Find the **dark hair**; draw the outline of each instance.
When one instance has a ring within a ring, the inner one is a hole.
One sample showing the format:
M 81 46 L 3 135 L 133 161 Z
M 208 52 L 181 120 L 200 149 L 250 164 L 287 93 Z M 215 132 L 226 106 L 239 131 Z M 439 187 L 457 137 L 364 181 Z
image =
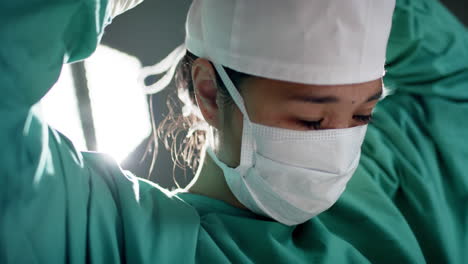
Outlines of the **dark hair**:
M 187 138 L 187 133 L 194 124 L 203 121 L 194 115 L 186 116 L 182 116 L 181 108 L 183 105 L 174 93 L 168 97 L 167 104 L 169 112 L 162 122 L 156 127 L 153 122 L 153 132 L 154 136 L 152 142 L 154 150 L 157 150 L 157 138 L 161 139 L 164 145 L 171 153 L 172 159 L 176 165 L 184 169 L 188 167 L 195 171 L 199 164 L 199 156 L 206 139 L 205 131 L 196 131 Z M 175 82 L 176 94 L 188 90 L 189 96 L 192 103 L 196 106 L 195 96 L 191 73 L 193 63 L 198 57 L 187 50 L 186 54 L 181 60 L 177 66 L 175 77 Z M 240 89 L 242 82 L 252 76 L 226 67 L 223 67 L 237 89 Z M 215 71 L 216 84 L 218 85 L 219 96 L 223 99 L 222 103 L 226 106 L 232 105 L 232 99 L 229 94 L 218 73 Z M 152 95 L 150 99 L 150 107 L 151 117 L 154 123 L 154 115 L 152 107 Z M 153 151 L 153 161 L 150 170 L 150 175 L 154 166 L 154 162 L 157 151 Z

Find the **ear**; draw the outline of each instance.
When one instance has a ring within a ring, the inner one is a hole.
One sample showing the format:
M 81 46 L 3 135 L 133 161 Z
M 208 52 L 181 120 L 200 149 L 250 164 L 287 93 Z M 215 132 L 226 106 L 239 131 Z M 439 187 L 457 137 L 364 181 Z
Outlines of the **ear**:
M 216 83 L 215 70 L 210 62 L 206 59 L 202 58 L 198 58 L 193 62 L 192 67 L 192 79 L 194 90 L 196 100 L 199 108 L 206 122 L 215 128 L 220 129 L 220 113 L 218 104 L 217 99 L 218 93 L 218 89 Z

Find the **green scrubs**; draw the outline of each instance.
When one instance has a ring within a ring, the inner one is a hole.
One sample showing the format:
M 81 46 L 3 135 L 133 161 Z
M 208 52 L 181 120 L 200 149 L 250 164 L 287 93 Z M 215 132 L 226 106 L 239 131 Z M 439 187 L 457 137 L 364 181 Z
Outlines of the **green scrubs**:
M 1 0 L 0 8 L 0 263 L 229 263 L 468 263 L 468 31 L 438 2 L 427 0 L 402 0 L 397 3 L 388 50 L 385 83 L 392 93 L 377 105 L 374 124 L 369 126 L 359 167 L 339 201 L 329 210 L 303 224 L 289 227 L 211 198 L 187 193 L 173 195 L 154 184 L 123 171 L 114 160 L 103 154 L 76 151 L 68 138 L 46 125 L 36 104 L 57 80 L 63 63 L 84 59 L 94 51 L 110 18 L 107 0 Z

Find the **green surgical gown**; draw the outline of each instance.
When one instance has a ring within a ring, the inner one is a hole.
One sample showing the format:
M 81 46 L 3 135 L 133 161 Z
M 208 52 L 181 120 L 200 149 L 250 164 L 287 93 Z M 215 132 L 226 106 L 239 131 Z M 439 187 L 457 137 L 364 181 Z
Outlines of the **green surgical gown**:
M 57 80 L 63 64 L 84 59 L 94 51 L 106 27 L 111 21 L 107 0 L 0 0 L 0 263 L 263 263 L 468 263 L 468 36 L 466 28 L 438 2 L 430 0 L 402 0 L 397 2 L 388 49 L 385 82 L 391 93 L 377 105 L 373 124 L 368 127 L 360 165 L 341 198 L 332 208 L 303 224 L 289 227 L 211 198 L 188 193 L 172 194 L 156 185 L 121 169 L 113 159 L 103 154 L 77 151 L 66 137 L 43 122 L 37 103 Z

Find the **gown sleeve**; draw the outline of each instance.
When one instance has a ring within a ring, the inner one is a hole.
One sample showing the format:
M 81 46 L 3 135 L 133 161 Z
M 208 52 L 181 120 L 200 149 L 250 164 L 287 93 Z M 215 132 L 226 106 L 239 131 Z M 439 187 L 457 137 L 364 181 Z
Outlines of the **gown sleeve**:
M 193 234 L 184 233 L 185 225 L 176 229 L 169 226 L 168 220 L 179 217 L 196 224 L 196 215 L 175 199 L 171 198 L 156 186 L 121 170 L 116 162 L 103 154 L 78 152 L 67 138 L 51 128 L 42 120 L 38 103 L 41 98 L 58 79 L 63 63 L 72 62 L 86 58 L 94 51 L 102 36 L 105 26 L 111 22 L 113 16 L 141 2 L 141 0 L 23 0 L 5 1 L 0 2 L 0 222 L 0 263 L 118 263 L 123 262 L 138 263 L 153 262 L 156 258 L 171 263 L 185 263 L 176 257 L 190 256 L 192 249 L 188 246 L 186 255 L 171 254 L 169 239 L 170 234 L 177 236 L 170 241 L 176 244 L 183 239 L 186 244 L 193 242 Z M 169 227 L 160 231 L 161 224 Z
M 111 20 L 106 11 L 108 4 L 107 0 L 49 0 L 21 1 L 0 1 L 0 99 L 0 263 L 66 263 L 67 257 L 78 258 L 85 256 L 68 256 L 66 248 L 86 245 L 70 245 L 64 236 L 69 228 L 84 235 L 86 233 L 85 226 L 77 223 L 82 222 L 87 209 L 87 203 L 90 192 L 89 174 L 83 163 L 83 156 L 74 150 L 69 141 L 47 126 L 41 119 L 38 102 L 41 98 L 58 79 L 63 63 L 83 59 L 91 54 L 96 47 L 105 27 Z
M 404 216 L 416 238 L 427 261 L 434 263 L 461 263 L 468 258 L 467 206 L 468 202 L 468 34 L 466 28 L 443 6 L 438 1 L 426 0 L 413 0 L 409 1 L 397 1 L 387 53 L 387 73 L 383 81 L 390 94 L 379 103 L 376 109 L 374 122 L 369 128 L 363 148 L 361 164 L 364 169 L 382 189 Z

